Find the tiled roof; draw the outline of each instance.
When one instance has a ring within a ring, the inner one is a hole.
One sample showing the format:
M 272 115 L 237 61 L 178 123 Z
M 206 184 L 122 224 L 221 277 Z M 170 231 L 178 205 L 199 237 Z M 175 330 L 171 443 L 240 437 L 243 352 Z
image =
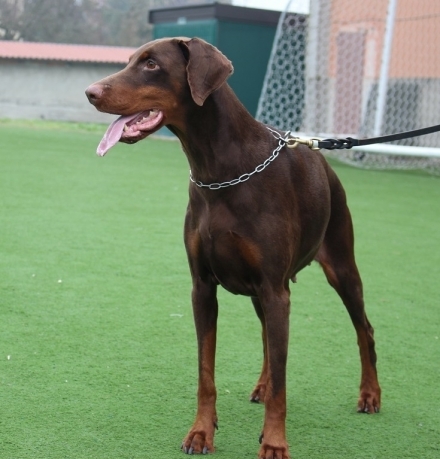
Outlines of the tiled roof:
M 135 51 L 135 48 L 86 45 L 62 44 L 12 41 L 0 40 L 0 58 L 44 60 L 67 61 L 105 63 L 111 63 L 126 64 L 130 55 Z

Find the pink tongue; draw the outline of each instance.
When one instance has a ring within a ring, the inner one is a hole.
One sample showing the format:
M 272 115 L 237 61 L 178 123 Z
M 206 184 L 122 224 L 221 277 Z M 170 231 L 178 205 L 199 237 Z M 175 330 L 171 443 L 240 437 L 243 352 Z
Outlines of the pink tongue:
M 97 154 L 100 156 L 104 156 L 110 148 L 114 146 L 120 139 L 122 135 L 125 124 L 136 118 L 139 114 L 128 116 L 122 116 L 115 120 L 108 128 L 102 139 L 99 144 L 97 150 Z

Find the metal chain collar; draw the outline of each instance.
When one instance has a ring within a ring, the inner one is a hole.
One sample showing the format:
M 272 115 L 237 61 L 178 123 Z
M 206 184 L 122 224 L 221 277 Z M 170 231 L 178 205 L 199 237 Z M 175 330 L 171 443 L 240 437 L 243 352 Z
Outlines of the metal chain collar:
M 211 190 L 215 190 L 232 186 L 245 182 L 253 175 L 262 171 L 272 162 L 277 158 L 282 148 L 286 145 L 290 148 L 294 148 L 298 143 L 296 138 L 290 137 L 290 131 L 286 132 L 284 137 L 276 131 L 266 126 L 267 128 L 278 141 L 278 145 L 269 157 L 261 164 L 256 167 L 252 172 L 243 174 L 239 177 L 230 181 L 227 181 L 219 183 L 214 183 L 206 184 L 193 178 L 191 170 L 189 176 L 191 181 L 200 188 L 207 188 Z

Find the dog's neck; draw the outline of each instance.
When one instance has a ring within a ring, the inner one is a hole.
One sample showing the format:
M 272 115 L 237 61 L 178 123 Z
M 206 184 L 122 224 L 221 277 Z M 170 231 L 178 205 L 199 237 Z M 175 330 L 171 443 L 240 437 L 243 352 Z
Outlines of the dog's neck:
M 264 159 L 270 154 L 273 142 L 267 130 L 262 128 L 262 124 L 255 120 L 241 103 L 228 85 L 226 83 L 207 98 L 203 106 L 192 105 L 185 118 L 185 123 L 181 128 L 169 127 L 179 138 L 189 163 L 194 178 L 205 183 L 221 182 L 231 180 L 254 169 L 260 158 Z M 267 151 L 255 151 L 251 149 L 251 145 L 255 145 L 255 136 L 260 137 L 259 144 L 268 144 Z

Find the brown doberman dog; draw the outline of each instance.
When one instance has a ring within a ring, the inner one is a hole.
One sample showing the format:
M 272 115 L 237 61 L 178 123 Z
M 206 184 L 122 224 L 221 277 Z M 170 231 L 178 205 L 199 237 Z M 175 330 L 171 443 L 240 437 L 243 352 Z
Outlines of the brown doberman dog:
M 375 347 L 372 328 L 365 314 L 361 279 L 355 262 L 353 228 L 344 190 L 338 178 L 320 153 L 300 145 L 288 150 L 286 134 L 271 129 L 252 118 L 226 82 L 233 69 L 231 63 L 219 50 L 200 39 L 181 38 L 158 39 L 141 47 L 132 55 L 126 68 L 90 86 L 85 93 L 99 111 L 121 115 L 109 128 L 98 148 L 98 154 L 102 155 L 118 141 L 133 143 L 166 126 L 179 138 L 191 169 L 188 206 L 185 223 L 184 237 L 193 284 L 192 300 L 198 345 L 198 405 L 195 420 L 181 447 L 186 454 L 214 452 L 214 433 L 217 426 L 216 391 L 214 375 L 218 305 L 216 291 L 219 284 L 232 293 L 249 296 L 262 325 L 264 358 L 261 375 L 251 395 L 251 401 L 265 403 L 265 413 L 258 457 L 264 459 L 288 459 L 289 455 L 285 429 L 286 407 L 286 366 L 288 346 L 290 302 L 289 280 L 294 280 L 297 273 L 314 260 L 319 262 L 331 286 L 337 291 L 346 307 L 356 330 L 362 366 L 358 412 L 379 412 L 381 392 L 377 378 Z

